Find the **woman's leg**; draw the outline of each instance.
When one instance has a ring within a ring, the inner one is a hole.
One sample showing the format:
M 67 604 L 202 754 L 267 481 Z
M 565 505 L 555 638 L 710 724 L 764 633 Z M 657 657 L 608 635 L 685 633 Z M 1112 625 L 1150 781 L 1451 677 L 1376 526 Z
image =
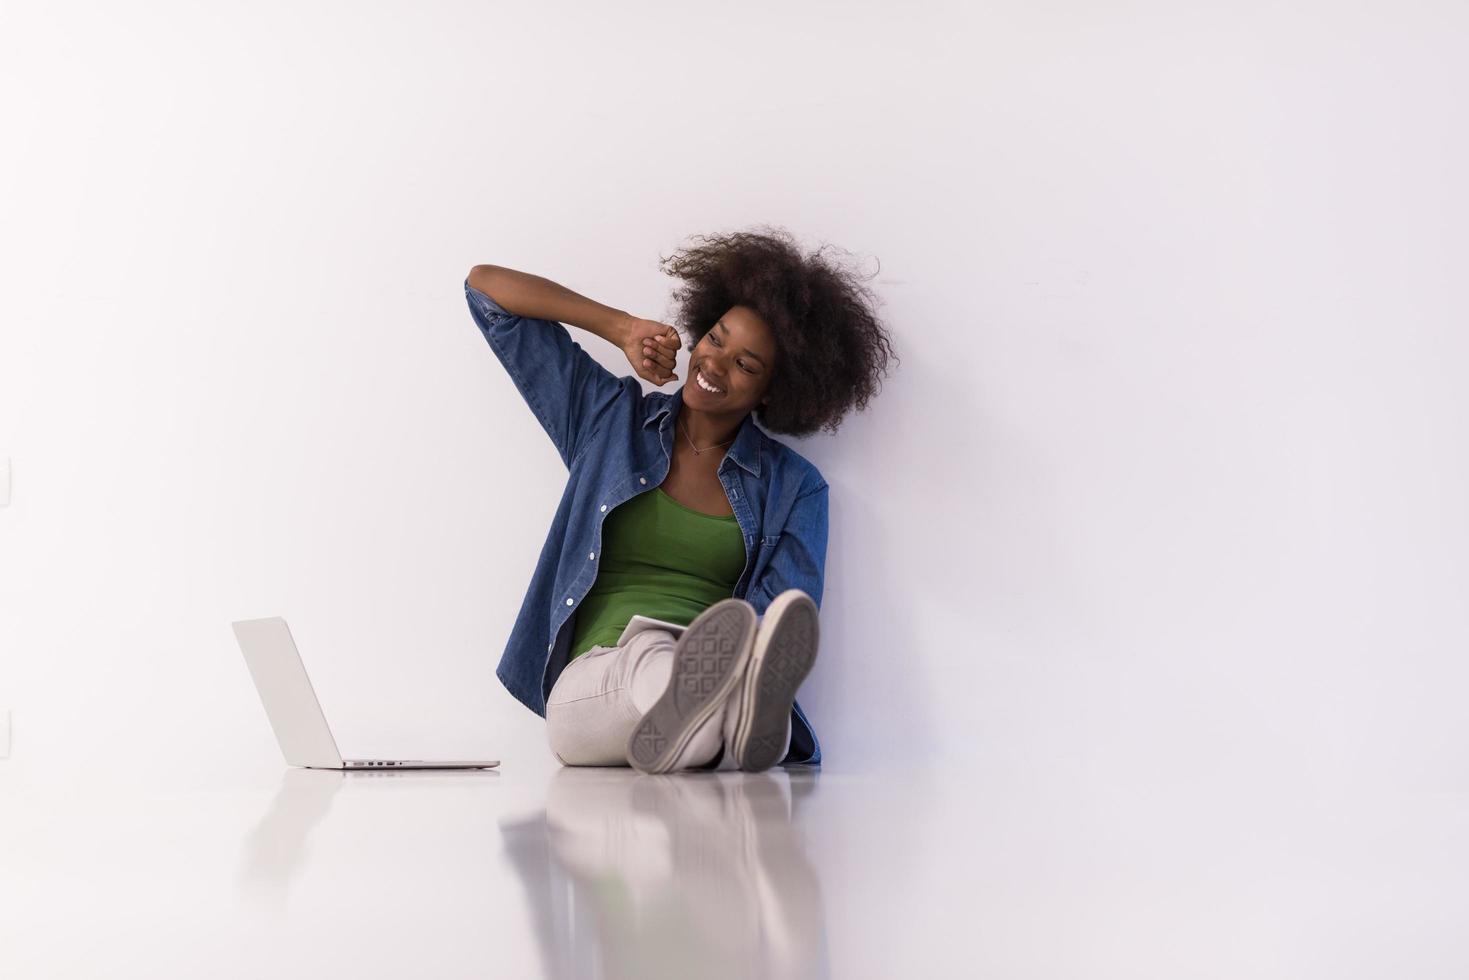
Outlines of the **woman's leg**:
M 649 774 L 713 765 L 722 744 L 722 727 L 730 694 L 738 687 L 756 636 L 757 614 L 747 600 L 731 597 L 710 605 L 692 621 L 677 640 L 669 679 L 663 692 L 635 727 L 627 746 L 627 759 L 636 769 Z
M 622 646 L 595 646 L 566 665 L 546 702 L 546 731 L 554 754 L 563 765 L 627 765 L 627 742 L 643 717 L 673 682 L 674 658 L 678 646 L 673 634 L 660 629 L 645 629 Z M 704 768 L 719 754 L 724 737 L 724 704 L 695 730 L 672 768 Z
M 552 750 L 563 764 L 579 766 L 627 766 L 626 741 L 647 710 L 665 690 L 672 670 L 676 643 L 674 636 L 666 631 L 650 629 L 634 635 L 624 647 L 596 646 L 572 660 L 561 673 L 547 701 L 546 721 Z

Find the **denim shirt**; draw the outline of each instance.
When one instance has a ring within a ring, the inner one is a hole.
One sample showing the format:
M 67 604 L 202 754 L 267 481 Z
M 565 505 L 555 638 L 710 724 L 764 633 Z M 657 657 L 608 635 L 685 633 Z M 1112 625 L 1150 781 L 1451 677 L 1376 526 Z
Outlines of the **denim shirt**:
M 637 376 L 616 377 L 589 355 L 560 323 L 511 314 L 465 279 L 466 298 L 474 320 L 568 468 L 569 477 L 496 674 L 512 695 L 544 718 L 546 701 L 567 660 L 574 624 L 569 623 L 598 576 L 602 521 L 619 505 L 662 484 L 669 471 L 682 392 L 643 391 Z M 746 564 L 732 596 L 750 601 L 758 616 L 785 589 L 800 588 L 821 606 L 828 530 L 828 485 L 817 468 L 795 451 L 767 435 L 748 414 L 716 471 L 744 537 Z M 797 703 L 792 709 L 790 749 L 782 764 L 820 764 L 821 750 L 813 728 Z

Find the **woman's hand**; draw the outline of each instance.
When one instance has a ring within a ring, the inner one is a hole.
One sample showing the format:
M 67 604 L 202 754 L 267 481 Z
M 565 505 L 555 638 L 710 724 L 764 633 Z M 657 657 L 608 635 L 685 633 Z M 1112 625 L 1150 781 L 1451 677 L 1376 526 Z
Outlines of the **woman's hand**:
M 681 346 L 681 341 L 674 327 L 657 321 L 630 317 L 625 326 L 623 350 L 638 376 L 660 386 L 678 377 L 674 372 L 677 354 Z

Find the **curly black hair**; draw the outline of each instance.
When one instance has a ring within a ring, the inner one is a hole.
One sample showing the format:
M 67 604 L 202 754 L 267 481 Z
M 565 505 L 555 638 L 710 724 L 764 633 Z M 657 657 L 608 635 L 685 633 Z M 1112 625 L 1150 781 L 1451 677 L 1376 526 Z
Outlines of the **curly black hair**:
M 850 409 L 862 410 L 879 389 L 890 358 L 896 358 L 891 341 L 874 311 L 876 297 L 855 270 L 825 260 L 826 245 L 805 256 L 791 235 L 782 229 L 759 225 L 762 230 L 692 236 L 693 243 L 660 260 L 660 269 L 683 282 L 672 291 L 676 309 L 670 322 L 692 338 L 686 346 L 691 351 L 719 318 L 736 304 L 752 308 L 770 325 L 777 346 L 777 363 L 773 371 L 766 404 L 753 410 L 757 421 L 771 432 L 803 437 L 823 429 L 834 434 Z

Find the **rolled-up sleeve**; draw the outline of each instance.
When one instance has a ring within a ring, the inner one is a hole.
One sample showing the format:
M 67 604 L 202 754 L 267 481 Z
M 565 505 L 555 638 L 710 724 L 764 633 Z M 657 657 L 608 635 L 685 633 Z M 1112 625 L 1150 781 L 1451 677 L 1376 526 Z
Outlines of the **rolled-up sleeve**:
M 746 598 L 754 607 L 757 614 L 762 615 L 775 597 L 790 588 L 798 588 L 810 595 L 819 609 L 823 594 L 828 532 L 828 485 L 824 482 L 796 499 L 765 570 L 748 591 Z
M 634 379 L 616 377 L 573 340 L 565 326 L 557 322 L 519 316 L 507 311 L 488 295 L 470 285 L 466 277 L 465 294 L 473 318 L 530 409 L 550 437 L 568 469 L 576 459 L 604 412 L 620 397 L 637 397 L 641 390 Z

